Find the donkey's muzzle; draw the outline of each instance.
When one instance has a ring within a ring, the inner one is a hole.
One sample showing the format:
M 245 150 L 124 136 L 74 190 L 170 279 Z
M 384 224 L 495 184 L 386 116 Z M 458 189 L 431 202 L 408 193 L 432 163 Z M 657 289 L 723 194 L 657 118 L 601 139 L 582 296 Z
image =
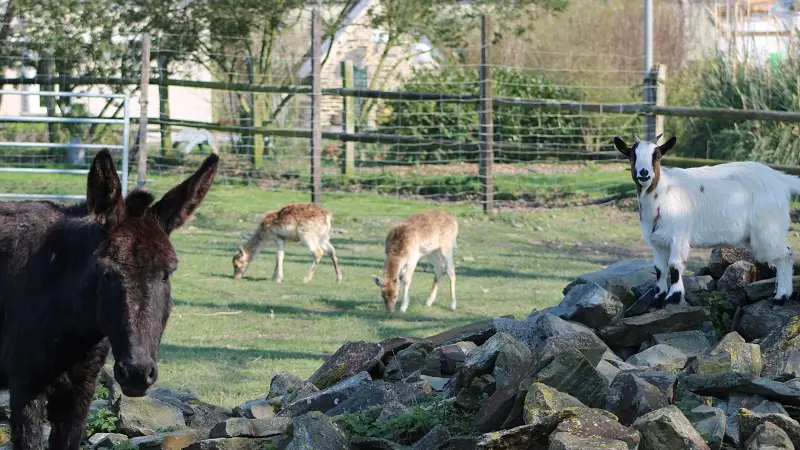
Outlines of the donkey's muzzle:
M 140 397 L 145 395 L 148 388 L 154 384 L 158 376 L 158 371 L 157 364 L 151 358 L 145 358 L 140 360 L 124 359 L 117 362 L 114 367 L 114 375 L 124 394 L 129 397 Z

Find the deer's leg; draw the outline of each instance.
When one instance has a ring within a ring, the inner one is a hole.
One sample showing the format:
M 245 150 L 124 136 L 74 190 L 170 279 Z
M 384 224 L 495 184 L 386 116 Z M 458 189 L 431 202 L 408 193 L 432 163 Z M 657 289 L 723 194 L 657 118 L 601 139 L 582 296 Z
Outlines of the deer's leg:
M 273 275 L 273 280 L 279 283 L 282 282 L 284 275 L 283 266 L 285 251 L 286 241 L 282 239 L 276 239 L 276 266 Z
M 304 236 L 302 240 L 313 254 L 313 261 L 310 267 L 306 276 L 303 280 L 304 283 L 310 282 L 313 278 L 314 272 L 321 259 L 323 254 L 323 250 L 320 246 L 316 241 Z
M 437 252 L 433 252 L 429 255 L 429 259 L 433 265 L 434 271 L 434 279 L 431 291 L 429 296 L 426 302 L 426 306 L 430 306 L 434 303 L 436 299 L 438 294 L 439 282 L 441 276 L 443 272 L 443 267 L 445 263 L 443 257 L 439 251 L 435 251 Z
M 456 308 L 456 290 L 455 286 L 456 282 L 455 267 L 454 265 L 452 249 L 448 251 L 443 251 L 442 253 L 445 263 L 446 269 L 450 283 L 450 294 L 451 300 L 450 305 L 450 309 L 454 311 Z
M 401 312 L 406 312 L 409 302 L 409 290 L 412 280 L 415 269 L 418 262 L 419 257 L 420 256 L 416 255 L 409 258 L 407 264 L 404 276 L 402 277 L 403 289 L 403 298 L 402 303 L 400 309 Z
M 342 274 L 335 251 L 335 249 L 332 245 L 329 240 L 325 239 L 322 243 L 322 248 L 327 254 L 331 259 L 333 263 L 336 275 L 336 282 L 339 283 L 342 281 Z
M 42 389 L 35 389 L 29 385 L 28 380 L 12 380 L 10 386 L 11 432 L 12 449 L 17 450 L 43 450 L 43 435 L 42 428 L 44 420 L 45 396 Z
M 108 341 L 103 341 L 91 350 L 84 361 L 79 362 L 62 375 L 53 386 L 47 402 L 47 412 L 52 429 L 49 441 L 49 448 L 55 450 L 78 450 L 83 437 L 86 419 L 101 367 L 106 358 L 108 351 Z

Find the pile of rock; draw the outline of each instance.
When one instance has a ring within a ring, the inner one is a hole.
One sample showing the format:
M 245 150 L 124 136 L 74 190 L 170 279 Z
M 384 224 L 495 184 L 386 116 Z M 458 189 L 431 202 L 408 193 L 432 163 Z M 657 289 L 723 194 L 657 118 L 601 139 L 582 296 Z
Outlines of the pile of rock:
M 110 448 L 126 440 L 140 448 L 183 449 L 413 449 L 418 450 L 461 449 L 619 449 L 666 450 L 689 449 L 800 449 L 800 304 L 791 300 L 785 307 L 772 308 L 767 297 L 775 280 L 757 279 L 770 273 L 747 262 L 747 254 L 716 250 L 707 268 L 686 279 L 688 303 L 655 310 L 649 306 L 655 281 L 651 264 L 643 260 L 623 261 L 602 271 L 585 274 L 565 288 L 562 303 L 521 320 L 501 317 L 456 328 L 425 339 L 394 338 L 378 343 L 348 342 L 306 381 L 283 373 L 273 378 L 268 395 L 228 410 L 204 403 L 190 393 L 158 389 L 141 399 L 120 398 L 113 391 L 106 406 L 118 416 L 118 434 L 96 434 L 88 439 L 93 448 Z M 720 310 L 738 311 L 724 321 Z

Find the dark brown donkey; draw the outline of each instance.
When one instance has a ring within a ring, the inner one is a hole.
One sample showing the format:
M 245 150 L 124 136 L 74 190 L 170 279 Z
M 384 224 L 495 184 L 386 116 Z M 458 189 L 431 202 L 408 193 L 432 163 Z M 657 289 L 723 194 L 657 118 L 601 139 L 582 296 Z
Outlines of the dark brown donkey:
M 10 389 L 13 450 L 43 449 L 42 428 L 45 412 L 52 428 L 48 448 L 77 450 L 84 434 L 84 424 L 100 370 L 111 348 L 115 357 L 114 374 L 126 396 L 142 396 L 157 379 L 158 347 L 171 310 L 170 277 L 179 262 L 169 239 L 170 233 L 185 223 L 207 194 L 215 175 L 218 162 L 217 155 L 210 155 L 197 172 L 167 193 L 155 205 L 153 196 L 143 191 L 134 191 L 124 200 L 121 195 L 121 185 L 109 152 L 101 150 L 94 159 L 88 177 L 86 202 L 69 208 L 50 202 L 0 202 L 0 388 Z

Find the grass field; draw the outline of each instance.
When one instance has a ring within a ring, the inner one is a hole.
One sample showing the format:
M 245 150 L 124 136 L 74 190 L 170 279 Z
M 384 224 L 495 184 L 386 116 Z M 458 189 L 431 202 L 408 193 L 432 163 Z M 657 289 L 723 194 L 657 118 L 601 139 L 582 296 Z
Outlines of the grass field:
M 505 212 L 487 218 L 475 205 L 449 205 L 397 199 L 371 194 L 325 194 L 323 206 L 334 213 L 334 242 L 342 265 L 345 282 L 336 286 L 332 265 L 326 258 L 318 268 L 314 280 L 306 285 L 301 282 L 312 256 L 297 243 L 287 248 L 284 284 L 271 282 L 275 253 L 267 247 L 241 280 L 233 280 L 231 259 L 242 233 L 251 233 L 265 211 L 293 202 L 308 201 L 307 193 L 274 191 L 219 182 L 215 185 L 193 220 L 172 236 L 182 262 L 172 282 L 175 307 L 161 346 L 159 385 L 196 390 L 206 401 L 231 406 L 266 394 L 271 376 L 283 370 L 305 378 L 346 340 L 377 341 L 397 335 L 424 337 L 464 323 L 507 314 L 525 318 L 532 310 L 558 303 L 562 288 L 580 274 L 601 268 L 623 258 L 650 257 L 642 242 L 635 211 L 608 206 Z M 456 255 L 458 311 L 449 312 L 446 282 L 440 290 L 439 300 L 429 309 L 423 305 L 433 279 L 430 267 L 422 263 L 413 281 L 409 312 L 388 314 L 369 275 L 382 272 L 383 244 L 387 229 L 404 216 L 437 206 L 458 215 L 460 223 L 459 246 Z M 84 182 L 81 176 L 32 177 L 5 173 L 0 179 L 1 192 L 81 191 Z M 159 196 L 179 179 L 159 176 L 150 189 Z M 690 269 L 702 264 L 701 258 L 693 259 Z M 620 181 L 628 175 L 620 171 Z

